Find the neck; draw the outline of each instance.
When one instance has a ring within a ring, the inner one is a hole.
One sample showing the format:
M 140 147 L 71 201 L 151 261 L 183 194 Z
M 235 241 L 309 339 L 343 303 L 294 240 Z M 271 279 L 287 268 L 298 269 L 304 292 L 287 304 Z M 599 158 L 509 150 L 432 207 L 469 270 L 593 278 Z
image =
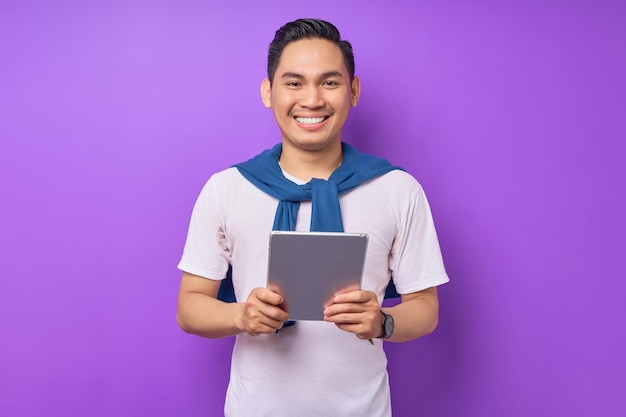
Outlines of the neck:
M 330 147 L 318 150 L 306 150 L 289 146 L 283 142 L 283 147 L 279 162 L 283 170 L 295 177 L 307 182 L 314 178 L 318 178 L 327 180 L 334 171 L 341 165 L 343 156 L 342 153 L 341 143 L 339 142 Z

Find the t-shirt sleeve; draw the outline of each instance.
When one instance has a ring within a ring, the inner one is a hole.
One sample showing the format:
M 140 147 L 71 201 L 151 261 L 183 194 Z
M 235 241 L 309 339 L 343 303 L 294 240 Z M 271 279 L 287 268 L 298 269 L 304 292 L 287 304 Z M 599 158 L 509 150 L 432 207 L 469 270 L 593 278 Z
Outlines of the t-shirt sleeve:
M 401 294 L 407 294 L 443 284 L 449 281 L 444 265 L 436 231 L 428 201 L 420 184 L 416 183 L 414 188 L 407 196 L 409 200 L 407 208 L 398 225 L 398 232 L 391 251 L 390 264 L 393 280 L 397 290 Z
M 226 242 L 223 224 L 223 212 L 220 208 L 219 194 L 216 187 L 215 177 L 211 177 L 202 190 L 195 203 L 192 213 L 187 236 L 182 256 L 178 266 L 180 270 L 203 277 L 218 280 L 224 279 L 228 269 L 230 256 Z

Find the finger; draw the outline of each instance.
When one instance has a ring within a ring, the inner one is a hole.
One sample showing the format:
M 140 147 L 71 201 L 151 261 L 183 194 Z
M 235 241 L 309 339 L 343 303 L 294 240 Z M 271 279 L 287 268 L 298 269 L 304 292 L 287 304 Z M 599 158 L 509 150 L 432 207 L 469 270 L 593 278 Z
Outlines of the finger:
M 254 321 L 266 324 L 271 326 L 275 323 L 282 323 L 288 319 L 288 313 L 280 307 L 262 302 L 264 301 L 251 299 L 246 302 L 245 311 L 246 316 L 250 321 Z
M 263 333 L 273 333 L 278 329 L 279 329 L 283 326 L 283 322 L 274 320 L 267 320 L 258 323 L 252 328 L 256 331 Z
M 281 295 L 268 289 L 264 288 L 256 288 L 252 293 L 259 301 L 276 306 L 282 304 L 284 300 Z
M 351 304 L 335 304 L 324 309 L 323 313 L 325 317 L 334 317 L 346 315 L 350 315 L 359 314 L 365 311 L 357 305 Z
M 332 298 L 333 303 L 363 303 L 368 302 L 373 300 L 377 300 L 375 293 L 369 291 L 359 290 L 337 294 Z
M 246 312 L 246 319 L 244 325 L 247 333 L 254 335 L 257 334 L 268 333 L 272 333 L 283 326 L 284 320 L 272 318 L 261 313 L 257 310 L 251 310 Z
M 358 324 L 362 323 L 361 314 L 349 313 L 338 313 L 340 314 L 329 315 L 325 315 L 324 318 L 326 321 L 331 322 L 337 324 Z
M 372 314 L 379 311 L 378 305 L 369 304 L 365 303 L 340 303 L 330 305 L 324 308 L 324 314 L 330 316 L 338 314 L 347 313 L 356 314 L 361 313 L 365 313 L 371 310 Z
M 264 309 L 263 308 L 262 313 L 269 321 L 270 319 L 270 324 L 278 323 L 281 324 L 288 319 L 288 313 L 284 310 L 279 307 L 275 306 L 270 306 L 272 307 L 266 305 Z
M 373 329 L 380 325 L 376 321 L 379 314 L 379 310 L 374 311 L 372 310 L 366 310 L 358 312 L 349 312 L 341 311 L 333 313 L 332 308 L 328 308 L 325 312 L 324 317 L 325 321 L 337 324 L 358 324 L 364 327 L 364 328 Z

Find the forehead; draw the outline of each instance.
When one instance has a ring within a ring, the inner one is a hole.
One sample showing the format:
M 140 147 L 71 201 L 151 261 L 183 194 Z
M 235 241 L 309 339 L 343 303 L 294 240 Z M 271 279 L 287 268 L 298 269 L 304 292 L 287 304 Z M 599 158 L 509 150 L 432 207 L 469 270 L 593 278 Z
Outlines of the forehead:
M 331 71 L 338 71 L 347 75 L 347 70 L 342 52 L 338 46 L 332 42 L 324 39 L 304 39 L 292 42 L 285 46 L 279 60 L 276 72 L 276 76 L 280 77 L 284 73 L 288 72 L 302 74 L 302 75 L 323 73 Z

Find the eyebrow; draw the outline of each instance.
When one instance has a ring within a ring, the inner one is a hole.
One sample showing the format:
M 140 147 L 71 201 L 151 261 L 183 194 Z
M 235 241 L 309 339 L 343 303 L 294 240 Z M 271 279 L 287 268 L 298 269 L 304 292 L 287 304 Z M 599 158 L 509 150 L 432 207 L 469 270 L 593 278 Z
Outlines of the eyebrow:
M 343 79 L 343 75 L 341 72 L 337 71 L 329 71 L 320 75 L 319 79 L 325 79 L 334 77 L 338 77 Z M 306 78 L 301 74 L 292 72 L 286 72 L 281 75 L 281 79 L 292 78 L 293 78 L 302 80 Z

